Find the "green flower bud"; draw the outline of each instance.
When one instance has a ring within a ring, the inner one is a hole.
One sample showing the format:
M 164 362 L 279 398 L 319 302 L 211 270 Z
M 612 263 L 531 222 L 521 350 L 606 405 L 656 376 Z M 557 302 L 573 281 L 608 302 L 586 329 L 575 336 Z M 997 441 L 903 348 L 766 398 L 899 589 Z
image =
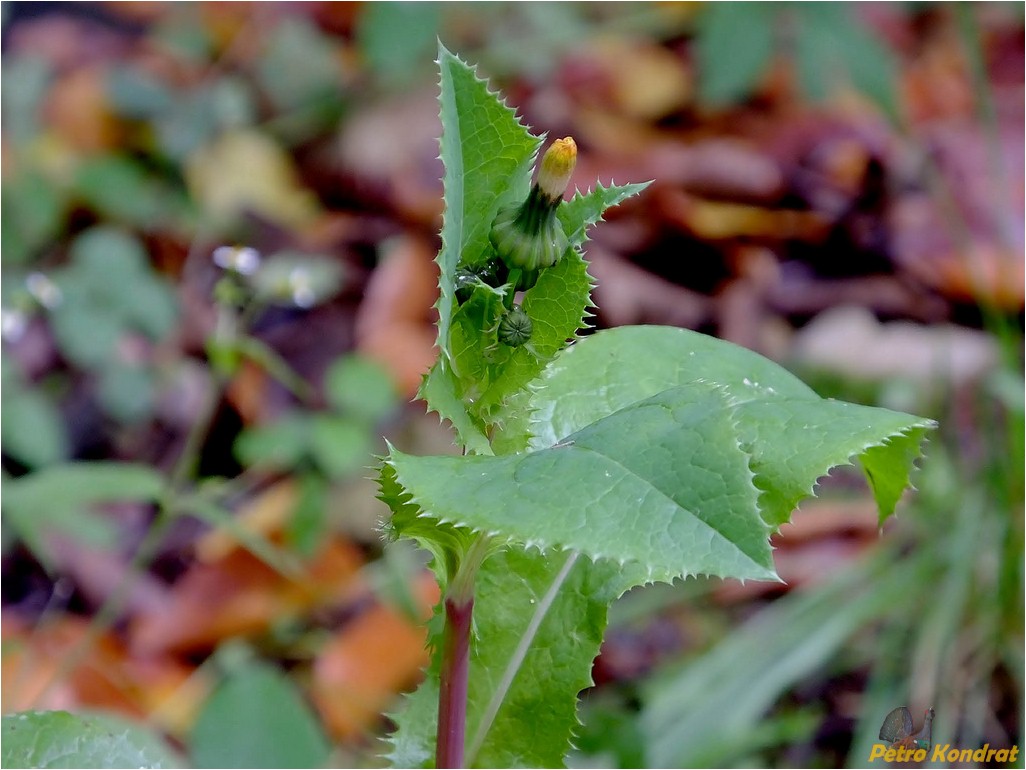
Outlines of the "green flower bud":
M 571 137 L 555 141 L 545 154 L 539 167 L 537 179 L 526 200 L 521 204 L 500 209 L 490 231 L 490 240 L 499 258 L 505 263 L 516 283 L 513 290 L 527 290 L 534 286 L 541 270 L 553 266 L 562 258 L 569 246 L 569 242 L 556 213 L 576 163 L 576 144 Z
M 499 323 L 497 333 L 499 341 L 511 347 L 519 347 L 525 345 L 531 338 L 533 331 L 533 324 L 527 313 L 517 304 L 512 309 L 503 315 Z

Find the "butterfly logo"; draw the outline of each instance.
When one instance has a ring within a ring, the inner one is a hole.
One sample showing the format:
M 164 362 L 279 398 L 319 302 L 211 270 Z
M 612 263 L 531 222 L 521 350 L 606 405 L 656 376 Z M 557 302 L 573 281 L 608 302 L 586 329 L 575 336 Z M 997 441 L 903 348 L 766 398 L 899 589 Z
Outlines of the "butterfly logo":
M 887 742 L 893 748 L 920 749 L 929 749 L 932 741 L 932 723 L 935 713 L 932 707 L 926 711 L 923 726 L 918 732 L 914 732 L 914 724 L 912 715 L 907 707 L 902 706 L 894 709 L 886 717 L 880 729 L 879 738 Z

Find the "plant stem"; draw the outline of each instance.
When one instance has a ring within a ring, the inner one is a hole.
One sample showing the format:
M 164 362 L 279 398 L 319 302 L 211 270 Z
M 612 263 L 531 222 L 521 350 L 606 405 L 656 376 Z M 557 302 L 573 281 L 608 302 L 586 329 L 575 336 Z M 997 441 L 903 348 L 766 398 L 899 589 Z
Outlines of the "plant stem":
M 445 627 L 443 633 L 442 661 L 440 675 L 439 711 L 437 738 L 436 768 L 463 768 L 470 644 L 473 598 L 462 600 L 449 597 L 445 600 Z
M 491 541 L 487 535 L 480 534 L 463 556 L 447 590 L 444 603 L 445 615 L 440 673 L 439 706 L 436 749 L 436 768 L 464 768 L 468 680 L 475 579 L 477 571 L 490 551 Z

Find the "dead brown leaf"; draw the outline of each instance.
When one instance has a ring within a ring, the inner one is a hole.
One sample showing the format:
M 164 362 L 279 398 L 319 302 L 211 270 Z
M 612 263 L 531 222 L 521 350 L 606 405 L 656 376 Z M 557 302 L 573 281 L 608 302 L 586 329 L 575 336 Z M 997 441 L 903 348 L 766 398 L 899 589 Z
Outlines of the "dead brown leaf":
M 420 671 L 429 662 L 426 646 L 427 630 L 390 607 L 376 605 L 347 624 L 321 651 L 314 665 L 312 696 L 330 732 L 338 739 L 353 740 L 378 721 L 382 713 L 398 692 L 414 683 Z M 438 587 L 431 574 L 422 574 L 414 587 L 422 620 L 426 622 L 439 598 Z

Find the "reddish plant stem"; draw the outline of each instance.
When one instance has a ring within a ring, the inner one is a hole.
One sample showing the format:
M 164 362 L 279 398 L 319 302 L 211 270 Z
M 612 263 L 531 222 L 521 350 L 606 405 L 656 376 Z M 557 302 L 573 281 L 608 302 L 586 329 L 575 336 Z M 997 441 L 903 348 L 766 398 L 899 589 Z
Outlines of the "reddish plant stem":
M 464 762 L 468 679 L 473 598 L 451 597 L 445 599 L 445 620 L 440 678 L 439 709 L 436 754 L 436 768 L 463 768 Z

